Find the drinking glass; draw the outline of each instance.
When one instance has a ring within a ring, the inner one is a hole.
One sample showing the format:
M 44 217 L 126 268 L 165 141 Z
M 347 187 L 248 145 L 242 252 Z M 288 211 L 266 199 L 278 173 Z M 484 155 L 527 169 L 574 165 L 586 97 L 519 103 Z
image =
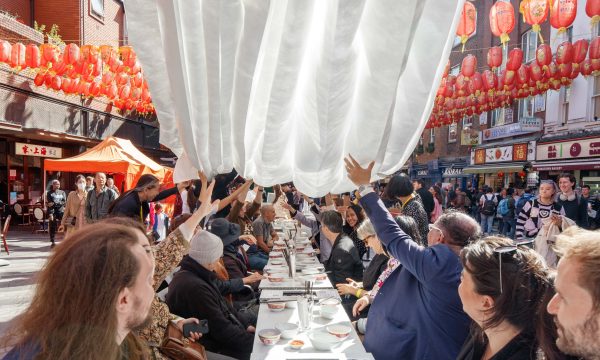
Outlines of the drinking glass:
M 301 296 L 297 298 L 298 303 L 299 323 L 300 330 L 303 331 L 310 329 L 310 324 L 312 316 L 312 302 L 309 297 L 305 296 Z

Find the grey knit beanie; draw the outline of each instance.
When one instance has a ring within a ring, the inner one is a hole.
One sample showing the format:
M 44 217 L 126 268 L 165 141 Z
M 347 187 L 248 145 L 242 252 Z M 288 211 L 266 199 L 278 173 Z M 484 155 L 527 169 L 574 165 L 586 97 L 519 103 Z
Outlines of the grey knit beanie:
M 198 263 L 202 265 L 207 265 L 216 261 L 223 255 L 223 243 L 219 237 L 207 231 L 203 230 L 196 233 L 191 239 L 190 244 L 189 256 Z

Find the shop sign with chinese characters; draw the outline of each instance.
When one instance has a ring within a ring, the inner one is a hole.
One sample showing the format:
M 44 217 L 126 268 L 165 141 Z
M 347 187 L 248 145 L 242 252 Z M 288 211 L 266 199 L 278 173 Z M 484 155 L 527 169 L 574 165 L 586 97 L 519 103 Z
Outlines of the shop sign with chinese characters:
M 536 151 L 536 160 L 572 159 L 575 158 L 600 157 L 600 138 L 594 138 L 592 139 L 583 139 L 570 141 L 551 143 L 538 144 Z
M 477 149 L 474 151 L 473 164 L 478 165 L 489 163 L 516 161 L 527 161 L 528 157 L 528 143 L 520 143 L 512 145 L 483 149 Z
M 31 144 L 15 142 L 15 154 L 18 155 L 31 156 L 35 156 L 53 158 L 62 158 L 62 149 L 57 147 L 52 147 L 48 146 Z

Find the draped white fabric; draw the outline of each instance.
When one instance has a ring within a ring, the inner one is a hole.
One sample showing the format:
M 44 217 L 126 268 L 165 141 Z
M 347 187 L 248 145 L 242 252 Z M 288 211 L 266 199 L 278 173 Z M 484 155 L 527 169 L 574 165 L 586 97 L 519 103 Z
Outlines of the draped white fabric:
M 230 171 L 233 167 L 245 177 L 265 186 L 291 181 L 305 194 L 313 196 L 353 189 L 344 172 L 343 157 L 349 153 L 365 164 L 372 159 L 376 160 L 375 170 L 378 175 L 396 172 L 410 156 L 430 114 L 437 88 L 450 51 L 464 0 L 125 0 L 129 38 L 136 51 L 148 80 L 160 125 L 160 141 L 179 157 L 175 172 L 175 181 L 196 177 L 197 168 L 211 175 Z

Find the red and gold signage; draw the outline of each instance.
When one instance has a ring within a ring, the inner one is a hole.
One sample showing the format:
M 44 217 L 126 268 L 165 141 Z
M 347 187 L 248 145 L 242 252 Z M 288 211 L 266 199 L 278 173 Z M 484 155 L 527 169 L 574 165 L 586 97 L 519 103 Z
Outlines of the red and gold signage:
M 52 147 L 43 145 L 39 145 L 23 143 L 15 142 L 15 155 L 35 156 L 53 158 L 62 158 L 62 149 L 57 147 Z
M 513 161 L 526 161 L 527 159 L 528 149 L 528 145 L 529 144 L 526 143 L 522 144 L 517 144 L 513 145 Z
M 485 163 L 486 151 L 485 149 L 477 149 L 475 150 L 474 163 L 477 164 L 483 164 Z

